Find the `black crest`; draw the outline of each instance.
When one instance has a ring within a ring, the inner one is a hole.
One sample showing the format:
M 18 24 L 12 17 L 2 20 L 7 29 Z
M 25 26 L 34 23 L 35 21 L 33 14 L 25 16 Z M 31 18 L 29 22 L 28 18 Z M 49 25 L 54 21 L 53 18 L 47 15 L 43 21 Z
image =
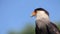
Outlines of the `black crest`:
M 38 11 L 45 11 L 45 13 L 49 16 L 48 10 L 47 12 L 45 9 L 41 8 L 37 8 L 33 11 L 37 12 Z

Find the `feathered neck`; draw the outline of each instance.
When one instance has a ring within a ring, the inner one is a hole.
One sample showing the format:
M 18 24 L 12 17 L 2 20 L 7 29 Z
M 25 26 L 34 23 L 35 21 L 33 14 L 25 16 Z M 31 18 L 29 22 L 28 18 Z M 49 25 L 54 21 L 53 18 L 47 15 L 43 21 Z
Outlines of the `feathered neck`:
M 41 19 L 49 21 L 49 16 L 43 11 L 37 11 L 36 18 L 36 20 L 43 20 Z

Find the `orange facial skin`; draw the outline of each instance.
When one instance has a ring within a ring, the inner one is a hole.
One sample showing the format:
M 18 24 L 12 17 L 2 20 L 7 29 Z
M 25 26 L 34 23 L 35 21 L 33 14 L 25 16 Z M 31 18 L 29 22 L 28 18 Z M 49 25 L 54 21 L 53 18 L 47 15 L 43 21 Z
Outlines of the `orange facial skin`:
M 36 16 L 36 12 L 34 12 L 36 11 L 32 12 L 32 16 Z

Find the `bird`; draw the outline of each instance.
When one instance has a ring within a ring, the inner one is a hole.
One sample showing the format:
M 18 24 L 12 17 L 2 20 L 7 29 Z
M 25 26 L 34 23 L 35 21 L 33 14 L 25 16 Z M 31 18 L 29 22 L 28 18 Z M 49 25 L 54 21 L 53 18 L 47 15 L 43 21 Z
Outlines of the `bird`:
M 49 12 L 43 8 L 36 8 L 32 13 L 32 18 L 34 16 L 36 18 L 35 23 L 36 24 L 35 31 L 36 34 L 60 34 L 60 31 L 56 24 L 54 24 L 54 23 L 50 21 L 49 14 Z

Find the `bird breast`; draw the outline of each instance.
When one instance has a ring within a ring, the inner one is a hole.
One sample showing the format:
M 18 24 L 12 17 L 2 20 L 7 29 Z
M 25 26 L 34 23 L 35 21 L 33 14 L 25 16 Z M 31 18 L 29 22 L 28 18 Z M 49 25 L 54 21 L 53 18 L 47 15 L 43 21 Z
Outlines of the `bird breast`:
M 45 25 L 49 23 L 49 21 L 48 21 L 43 19 L 41 20 L 36 20 L 36 23 L 39 28 L 42 28 L 47 26 Z

